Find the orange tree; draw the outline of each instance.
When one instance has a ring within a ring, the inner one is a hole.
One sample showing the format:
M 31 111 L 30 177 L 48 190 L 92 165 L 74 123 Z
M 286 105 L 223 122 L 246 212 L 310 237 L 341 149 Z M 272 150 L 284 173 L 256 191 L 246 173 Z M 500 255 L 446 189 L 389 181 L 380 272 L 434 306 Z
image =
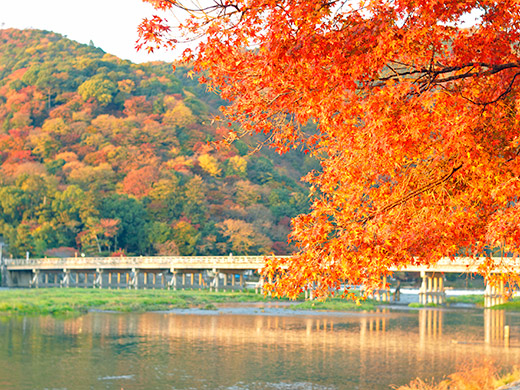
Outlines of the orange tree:
M 520 128 L 520 95 L 520 4 L 514 0 L 358 0 L 208 0 L 199 7 L 173 0 L 146 0 L 161 11 L 186 13 L 187 17 L 178 27 L 170 24 L 167 17 L 154 16 L 141 22 L 139 47 L 175 46 L 178 40 L 200 39 L 196 49 L 184 51 L 183 60 L 193 65 L 195 72 L 203 72 L 200 80 L 232 103 L 222 110 L 228 121 L 238 123 L 240 130 L 230 130 L 229 141 L 250 133 L 267 133 L 270 145 L 282 153 L 291 148 L 301 148 L 319 158 L 323 170 L 311 173 L 304 179 L 311 184 L 312 204 L 309 213 L 295 218 L 291 236 L 300 250 L 289 260 L 269 260 L 265 270 L 267 276 L 276 275 L 275 292 L 293 297 L 312 284 L 317 296 L 325 296 L 345 283 L 377 287 L 389 268 L 413 264 L 432 264 L 444 256 L 487 256 L 480 269 L 485 276 L 501 264 L 490 250 L 517 255 L 520 242 Z M 316 123 L 317 132 L 307 133 L 307 123 Z M 463 20 L 472 19 L 471 26 L 464 28 Z

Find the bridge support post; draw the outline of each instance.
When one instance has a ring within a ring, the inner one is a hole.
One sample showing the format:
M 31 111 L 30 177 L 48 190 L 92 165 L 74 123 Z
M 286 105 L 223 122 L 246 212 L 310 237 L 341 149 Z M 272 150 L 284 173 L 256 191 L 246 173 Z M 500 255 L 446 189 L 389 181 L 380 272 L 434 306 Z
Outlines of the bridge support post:
M 99 287 L 97 288 L 102 288 L 103 270 L 104 269 L 96 269 L 96 272 L 94 280 L 93 285 L 94 288 Z
M 384 276 L 383 277 L 383 285 L 382 283 L 383 288 L 378 290 L 375 290 L 372 295 L 373 299 L 377 301 L 388 302 L 391 300 L 391 295 L 390 291 L 387 286 L 387 279 L 386 275 Z
M 217 269 L 215 272 L 214 281 L 214 291 L 217 292 L 219 291 L 221 283 L 220 280 L 220 273 Z
M 239 275 L 240 281 L 240 286 L 242 291 L 246 290 L 245 289 L 245 285 L 244 272 L 243 270 Z
M 0 258 L 0 276 L 1 280 L 0 287 L 13 287 L 13 282 L 11 276 L 10 271 L 7 270 L 7 267 L 5 263 L 5 259 L 1 257 Z M 0 243 L 0 247 L 1 249 L 1 245 Z
M 10 287 L 10 276 L 6 266 L 4 258 L 2 257 L 2 253 L 0 250 L 0 287 Z M 0 242 L 0 249 L 2 248 L 2 244 Z
M 33 269 L 32 271 L 33 275 L 32 279 L 30 281 L 29 287 L 39 288 L 39 278 L 40 270 L 38 269 Z
M 60 287 L 64 287 L 68 288 L 70 284 L 70 270 L 64 269 L 63 271 L 64 275 L 63 279 L 60 284 L 62 286 Z
M 255 288 L 255 293 L 259 294 L 263 292 L 264 278 L 262 277 L 261 276 Z
M 506 302 L 504 281 L 502 281 L 497 285 L 492 284 L 488 281 L 486 281 L 486 287 L 484 297 L 485 302 L 484 303 L 484 307 L 487 308 L 497 305 L 502 304 Z
M 135 268 L 132 268 L 131 273 L 130 279 L 128 283 L 128 288 L 131 289 L 131 288 L 138 289 L 139 283 L 138 276 L 139 278 L 139 270 Z
M 173 290 L 177 290 L 177 272 L 176 270 L 172 268 L 170 271 L 172 274 L 172 278 L 168 284 L 168 289 L 174 288 L 173 289 Z
M 422 280 L 422 284 L 419 293 L 419 297 L 420 303 L 424 305 L 429 303 L 440 304 L 444 304 L 446 301 L 446 295 L 444 287 L 443 279 L 443 275 L 438 273 L 432 272 L 428 272 L 422 271 L 421 274 Z
M 221 282 L 220 278 L 221 274 L 219 270 L 215 269 L 213 269 L 211 273 L 208 273 L 213 276 L 213 278 L 210 284 L 210 292 L 212 289 L 216 292 L 218 292 L 220 290 L 221 286 Z M 225 278 L 225 273 L 224 276 Z

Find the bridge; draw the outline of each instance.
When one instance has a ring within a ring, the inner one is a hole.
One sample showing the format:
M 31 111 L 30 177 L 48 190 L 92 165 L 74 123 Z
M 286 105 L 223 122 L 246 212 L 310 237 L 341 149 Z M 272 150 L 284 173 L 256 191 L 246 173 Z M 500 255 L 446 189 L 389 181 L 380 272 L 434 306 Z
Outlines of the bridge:
M 262 288 L 263 280 L 258 274 L 265 264 L 265 256 L 197 256 L 107 257 L 30 258 L 22 259 L 1 259 L 2 284 L 9 287 L 82 287 L 105 288 L 145 288 L 198 289 L 207 288 L 216 290 L 254 288 L 258 291 Z M 408 265 L 404 267 L 390 269 L 394 272 L 419 272 L 422 278 L 422 284 L 419 294 L 421 303 L 444 303 L 446 298 L 444 280 L 444 273 L 476 273 L 485 259 L 473 259 L 465 257 L 458 257 L 454 259 L 444 258 L 430 267 Z M 494 258 L 495 262 L 500 265 L 495 272 L 508 273 L 520 273 L 520 258 Z M 486 290 L 486 308 L 503 302 L 504 284 L 497 286 L 487 285 Z M 389 289 L 374 292 L 374 298 L 385 301 L 392 299 Z

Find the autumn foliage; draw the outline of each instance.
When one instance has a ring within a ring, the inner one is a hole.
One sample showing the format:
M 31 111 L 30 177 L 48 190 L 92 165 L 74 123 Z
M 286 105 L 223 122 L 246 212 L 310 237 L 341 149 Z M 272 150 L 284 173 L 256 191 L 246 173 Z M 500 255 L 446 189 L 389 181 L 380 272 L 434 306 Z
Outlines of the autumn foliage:
M 170 25 L 167 17 L 155 16 L 142 22 L 140 47 L 174 46 L 179 38 L 203 37 L 196 49 L 187 49 L 182 58 L 202 74 L 200 80 L 232 103 L 223 109 L 226 119 L 239 125 L 230 129 L 228 141 L 250 133 L 268 133 L 271 146 L 281 153 L 296 147 L 321 160 L 322 169 L 305 177 L 312 187 L 312 210 L 294 219 L 291 237 L 300 251 L 289 260 L 270 260 L 265 275 L 278 278 L 272 289 L 292 297 L 312 285 L 317 296 L 330 294 L 344 283 L 376 287 L 389 267 L 433 263 L 443 256 L 488 256 L 495 254 L 517 256 L 520 248 L 520 156 L 520 76 L 520 5 L 517 1 L 369 0 L 361 2 L 308 0 L 293 1 L 237 0 L 207 2 L 204 9 L 190 9 L 190 4 L 171 0 L 146 0 L 162 11 L 182 12 L 191 15 L 179 26 Z M 486 276 L 499 264 L 490 257 L 481 271 Z
M 186 76 L 193 69 L 180 66 L 173 72 L 169 63 L 134 64 L 120 59 L 92 46 L 82 45 L 49 31 L 4 29 L 0 33 L 0 189 L 0 237 L 5 243 L 3 256 L 24 257 L 28 251 L 31 257 L 79 255 L 107 256 L 111 254 L 140 255 L 220 255 L 288 254 L 294 248 L 286 246 L 288 231 L 287 216 L 293 217 L 307 209 L 307 188 L 297 180 L 315 163 L 309 156 L 294 154 L 283 160 L 278 155 L 264 151 L 253 154 L 247 142 L 255 144 L 254 138 L 219 151 L 208 145 L 223 131 L 211 123 L 211 116 L 223 102 L 217 95 L 205 92 L 205 87 Z

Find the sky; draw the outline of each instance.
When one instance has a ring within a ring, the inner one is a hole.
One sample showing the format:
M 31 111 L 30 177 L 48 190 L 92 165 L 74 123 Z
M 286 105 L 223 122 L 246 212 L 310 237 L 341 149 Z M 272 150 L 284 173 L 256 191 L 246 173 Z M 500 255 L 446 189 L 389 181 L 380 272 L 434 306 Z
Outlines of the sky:
M 0 0 L 0 28 L 32 28 L 53 31 L 81 43 L 87 44 L 91 41 L 106 52 L 134 62 L 143 62 L 161 60 L 170 62 L 176 59 L 179 54 L 165 51 L 154 54 L 149 54 L 144 51 L 137 53 L 135 47 L 135 43 L 137 39 L 137 26 L 144 17 L 150 17 L 156 13 L 152 6 L 139 0 L 25 0 L 21 1 Z
M 159 60 L 170 62 L 178 58 L 180 52 L 163 51 L 158 53 L 149 54 L 144 51 L 137 53 L 135 47 L 135 43 L 137 39 L 137 27 L 144 17 L 151 17 L 156 12 L 151 5 L 140 0 L 0 0 L 0 28 L 34 28 L 53 31 L 61 34 L 81 43 L 87 44 L 91 41 L 106 52 L 134 62 L 143 62 Z M 472 25 L 475 20 L 475 15 L 467 15 L 467 22 L 461 27 Z M 167 19 L 171 22 L 177 21 L 173 15 L 169 15 Z

